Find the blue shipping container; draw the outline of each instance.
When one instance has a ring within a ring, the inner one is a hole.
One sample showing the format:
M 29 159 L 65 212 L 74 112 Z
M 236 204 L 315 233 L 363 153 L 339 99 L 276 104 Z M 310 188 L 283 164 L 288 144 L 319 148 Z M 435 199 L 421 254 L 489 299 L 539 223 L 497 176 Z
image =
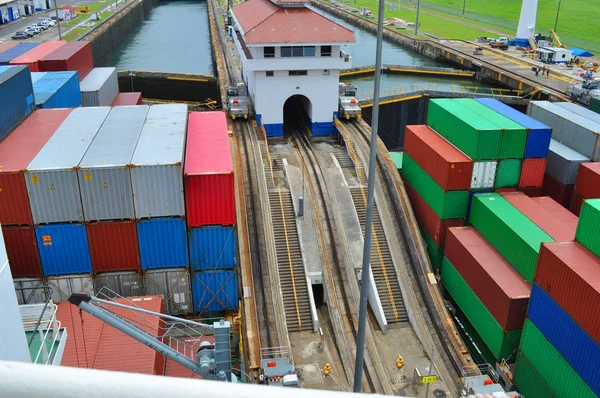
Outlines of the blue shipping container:
M 216 271 L 214 272 L 197 272 L 192 275 L 192 288 L 194 307 L 195 312 L 238 310 L 238 290 L 237 273 L 234 271 Z
M 28 42 L 26 43 L 21 43 L 16 46 L 1 53 L 0 54 L 0 65 L 8 65 L 11 61 L 41 44 L 42 43 L 36 42 Z M 29 67 L 25 66 L 27 69 L 29 72 Z
M 186 224 L 184 219 L 180 218 L 157 218 L 139 220 L 137 226 L 141 263 L 142 270 L 151 269 L 182 267 L 189 267 Z
M 527 315 L 528 317 L 546 338 L 562 355 L 578 374 L 595 393 L 600 396 L 600 347 L 539 285 L 535 284 L 531 294 Z
M 92 267 L 85 225 L 80 223 L 61 223 L 55 224 L 39 225 L 35 227 L 36 236 L 41 259 L 44 276 L 64 275 L 71 274 L 92 273 Z
M 524 158 L 543 158 L 547 157 L 552 133 L 552 128 L 525 114 L 520 112 L 501 102 L 492 98 L 479 98 L 475 100 L 501 114 L 511 120 L 527 129 L 528 132 L 526 144 Z
M 35 108 L 35 104 L 32 85 L 28 66 L 12 66 L 10 67 L 0 66 L 0 142 L 30 114 Z
M 192 270 L 200 270 L 204 271 L 222 269 L 236 269 L 237 245 L 236 232 L 233 227 L 213 226 L 208 227 L 192 228 L 188 231 L 189 240 L 190 262 Z
M 49 72 L 36 82 L 33 87 L 36 105 L 37 108 L 71 108 L 78 107 L 81 103 L 81 94 L 77 71 L 67 71 L 65 72 Z
M 48 72 L 31 72 L 31 78 L 32 84 L 34 84 L 47 74 Z

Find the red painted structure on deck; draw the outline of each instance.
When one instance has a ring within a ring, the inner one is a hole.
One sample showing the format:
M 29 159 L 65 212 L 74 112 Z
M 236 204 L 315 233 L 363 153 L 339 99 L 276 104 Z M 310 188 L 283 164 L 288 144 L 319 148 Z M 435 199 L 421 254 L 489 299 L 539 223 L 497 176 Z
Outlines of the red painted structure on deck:
M 600 198 L 600 162 L 592 162 L 588 163 L 582 163 L 579 168 L 574 191 L 585 199 L 591 199 Z
M 521 173 L 518 186 L 521 187 L 541 187 L 543 183 L 544 173 L 545 175 L 546 162 L 546 158 L 530 158 L 523 160 L 521 169 Z
M 191 227 L 199 227 L 207 225 L 235 225 L 236 218 L 233 165 L 226 116 L 224 112 L 216 111 L 214 112 L 193 112 L 189 114 L 184 172 L 187 223 Z
M 137 271 L 141 269 L 136 223 L 132 221 L 100 221 L 86 224 L 92 266 L 94 273 L 117 271 Z
M 85 41 L 73 41 L 67 43 L 39 60 L 39 70 L 43 72 L 60 71 L 77 71 L 80 83 L 83 79 L 94 67 L 92 55 L 92 48 L 90 43 Z
M 30 226 L 2 226 L 2 231 L 11 271 L 13 278 L 42 277 L 43 275 L 34 227 Z
M 559 203 L 564 207 L 568 209 L 570 206 L 571 201 L 574 190 L 574 185 L 564 185 L 547 175 L 545 175 L 543 181 L 541 195 L 550 197 Z
M 0 144 L 0 225 L 32 225 L 33 221 L 30 209 L 28 195 L 24 175 L 24 170 L 72 111 L 71 109 L 41 109 L 34 112 Z
M 444 191 L 453 190 L 470 190 L 473 168 L 473 161 L 466 155 L 429 127 L 425 125 L 414 125 L 412 126 L 407 126 L 405 132 L 404 151 L 430 176 Z
M 119 93 L 115 99 L 111 106 L 121 106 L 138 105 L 142 105 L 142 92 L 129 92 L 127 93 Z
M 164 357 L 152 349 L 85 312 L 80 312 L 78 308 L 68 302 L 58 303 L 57 319 L 61 322 L 61 326 L 66 328 L 68 337 L 63 356 L 61 366 L 97 369 L 154 375 L 163 375 Z M 133 312 L 127 309 L 111 306 L 110 310 L 119 315 L 130 320 L 153 336 L 161 336 L 164 332 L 164 322 L 156 316 Z M 163 302 L 161 296 L 153 296 L 118 298 L 113 301 L 130 306 L 138 306 L 143 309 L 163 313 Z
M 543 207 L 549 212 L 557 219 L 558 219 L 570 229 L 572 230 L 576 230 L 578 221 L 578 217 L 572 213 L 550 197 L 537 197 L 533 198 L 530 198 Z
M 40 45 L 12 60 L 9 64 L 12 65 L 25 65 L 29 66 L 30 72 L 39 72 L 39 60 L 50 54 L 54 51 L 58 49 L 68 42 L 64 41 L 49 41 L 40 44 Z

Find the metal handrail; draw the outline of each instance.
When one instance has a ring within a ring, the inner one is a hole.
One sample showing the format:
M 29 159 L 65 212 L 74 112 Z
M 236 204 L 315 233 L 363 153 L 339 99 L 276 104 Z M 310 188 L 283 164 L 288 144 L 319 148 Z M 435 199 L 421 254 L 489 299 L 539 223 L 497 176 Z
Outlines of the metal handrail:
M 45 290 L 49 290 L 45 304 L 44 308 L 41 313 L 35 326 L 34 331 L 28 342 L 28 347 L 30 347 L 32 343 L 39 326 L 40 326 L 44 314 L 46 309 L 50 302 L 53 294 L 53 289 L 49 286 L 39 286 L 35 287 L 16 287 L 14 291 L 35 290 L 41 289 Z

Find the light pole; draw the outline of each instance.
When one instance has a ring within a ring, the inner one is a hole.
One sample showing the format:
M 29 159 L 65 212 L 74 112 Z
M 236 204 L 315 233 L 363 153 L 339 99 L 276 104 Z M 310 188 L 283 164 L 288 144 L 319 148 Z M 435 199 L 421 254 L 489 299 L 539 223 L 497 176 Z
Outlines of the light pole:
M 557 30 L 557 26 L 559 18 L 560 8 L 562 0 L 559 0 L 557 11 L 555 23 L 554 28 L 554 32 L 558 31 Z
M 464 0 L 463 3 L 462 15 L 462 19 L 464 19 L 466 6 L 466 0 Z
M 415 25 L 415 37 L 418 33 L 419 20 L 420 4 L 420 0 L 418 0 L 417 5 L 417 9 Z
M 379 95 L 381 79 L 382 58 L 383 25 L 385 5 L 385 0 L 379 0 L 378 21 L 375 75 L 373 101 L 372 122 L 368 176 L 366 216 L 363 256 L 362 261 L 362 271 L 360 295 L 358 328 L 354 382 L 353 391 L 357 393 L 361 393 L 363 370 L 368 296 L 370 288 L 370 254 L 372 234 L 372 222 L 374 199 L 374 187 L 376 172 L 376 165 L 379 109 Z
M 55 9 L 56 15 L 56 22 L 58 31 L 59 39 L 60 40 L 62 40 L 62 37 L 60 25 L 60 19 L 58 11 L 59 7 L 58 6 L 58 0 L 54 0 Z

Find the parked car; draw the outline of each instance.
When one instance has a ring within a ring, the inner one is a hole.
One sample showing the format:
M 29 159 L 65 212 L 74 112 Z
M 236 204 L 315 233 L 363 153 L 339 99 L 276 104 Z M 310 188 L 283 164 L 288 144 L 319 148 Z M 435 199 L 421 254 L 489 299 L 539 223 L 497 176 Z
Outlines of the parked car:
M 56 22 L 58 20 L 59 22 L 63 22 L 64 19 L 62 18 L 57 18 L 56 16 L 53 16 L 49 18 L 54 22 Z
M 36 25 L 31 25 L 26 27 L 25 31 L 32 31 L 36 33 L 34 34 L 38 34 L 42 32 L 44 30 Z
M 38 22 L 37 24 L 33 24 L 32 26 L 40 28 L 42 31 L 47 29 L 49 27 L 43 25 Z
M 17 31 L 12 37 L 12 39 L 17 40 L 27 39 L 31 37 L 27 32 L 21 31 Z
M 41 32 L 39 31 L 41 30 L 28 27 L 28 28 L 25 29 L 24 32 L 32 36 L 37 34 Z
M 56 25 L 56 22 L 49 18 L 41 18 L 38 20 L 38 24 L 47 24 L 51 26 L 49 27 L 52 27 Z
M 42 22 L 38 22 L 38 26 L 39 24 L 42 28 L 47 29 L 51 27 L 50 23 L 47 21 L 40 21 Z

